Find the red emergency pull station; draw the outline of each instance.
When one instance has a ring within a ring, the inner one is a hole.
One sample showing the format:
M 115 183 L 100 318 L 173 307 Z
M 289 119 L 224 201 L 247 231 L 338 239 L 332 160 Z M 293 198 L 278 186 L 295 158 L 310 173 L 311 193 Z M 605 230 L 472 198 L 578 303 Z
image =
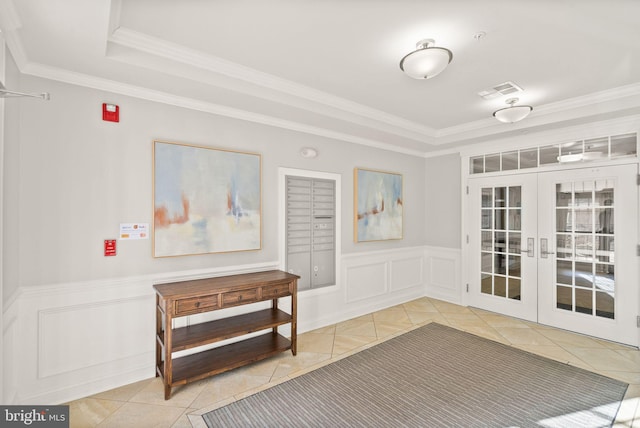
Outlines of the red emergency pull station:
M 110 256 L 116 256 L 117 252 L 117 248 L 116 246 L 117 241 L 114 239 L 106 239 L 108 240 L 104 240 L 104 255 L 105 257 Z
M 114 104 L 103 103 L 102 108 L 102 117 L 104 121 L 119 122 L 119 106 Z

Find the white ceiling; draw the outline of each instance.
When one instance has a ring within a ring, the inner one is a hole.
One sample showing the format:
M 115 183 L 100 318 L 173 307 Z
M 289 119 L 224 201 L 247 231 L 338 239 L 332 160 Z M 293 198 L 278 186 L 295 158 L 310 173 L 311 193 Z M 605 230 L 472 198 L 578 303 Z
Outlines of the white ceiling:
M 447 151 L 459 146 L 494 138 L 640 113 L 640 0 L 393 0 L 19 0 L 0 0 L 0 27 L 12 53 L 23 73 L 82 85 L 353 142 L 416 154 Z M 430 80 L 413 80 L 399 70 L 399 59 L 415 48 L 416 41 L 429 37 L 453 51 L 453 61 L 443 73 Z M 509 80 L 521 86 L 520 103 L 534 106 L 534 112 L 522 122 L 508 125 L 497 122 L 491 115 L 509 96 L 484 101 L 477 92 Z M 479 32 L 487 33 L 480 40 L 473 37 Z

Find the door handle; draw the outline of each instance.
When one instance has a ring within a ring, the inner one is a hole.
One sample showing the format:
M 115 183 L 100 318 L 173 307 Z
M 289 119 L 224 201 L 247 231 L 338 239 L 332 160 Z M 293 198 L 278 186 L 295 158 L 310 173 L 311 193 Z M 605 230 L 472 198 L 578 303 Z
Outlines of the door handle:
M 548 258 L 548 255 L 552 255 L 556 253 L 548 251 L 548 242 L 547 238 L 541 238 L 540 247 L 540 257 L 543 258 Z
M 527 249 L 521 250 L 521 253 L 526 253 L 528 257 L 534 257 L 535 253 L 534 246 L 535 248 L 535 239 L 533 238 L 527 238 Z

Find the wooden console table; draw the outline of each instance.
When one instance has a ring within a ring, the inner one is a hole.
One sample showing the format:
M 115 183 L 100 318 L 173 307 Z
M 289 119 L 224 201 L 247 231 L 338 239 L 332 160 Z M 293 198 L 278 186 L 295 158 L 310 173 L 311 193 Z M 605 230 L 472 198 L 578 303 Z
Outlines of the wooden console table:
M 163 377 L 165 401 L 170 398 L 172 386 L 182 385 L 258 361 L 289 349 L 296 355 L 297 329 L 297 276 L 283 271 L 269 271 L 153 285 L 156 292 L 156 376 Z M 271 308 L 179 328 L 172 328 L 173 318 L 219 310 L 268 300 L 272 300 Z M 177 358 L 173 358 L 173 353 L 268 329 L 272 329 L 264 334 L 219 347 Z M 278 309 L 278 298 L 291 295 L 291 314 Z M 290 340 L 278 334 L 278 326 L 291 323 L 291 336 Z

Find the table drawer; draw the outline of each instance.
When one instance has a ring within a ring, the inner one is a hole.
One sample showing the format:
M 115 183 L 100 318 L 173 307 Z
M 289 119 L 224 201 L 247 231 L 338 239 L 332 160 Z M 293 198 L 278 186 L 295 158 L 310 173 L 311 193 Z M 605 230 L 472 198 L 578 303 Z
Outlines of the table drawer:
M 217 294 L 207 296 L 194 298 L 177 300 L 175 303 L 175 315 L 179 315 L 203 311 L 208 311 L 212 310 L 219 309 L 218 294 Z
M 290 283 L 282 283 L 284 284 L 279 284 L 268 286 L 263 287 L 262 291 L 262 295 L 263 299 L 272 299 L 285 296 L 290 295 Z
M 228 292 L 222 294 L 222 303 L 223 307 L 227 307 L 239 305 L 258 301 L 258 290 L 254 288 L 235 292 Z

